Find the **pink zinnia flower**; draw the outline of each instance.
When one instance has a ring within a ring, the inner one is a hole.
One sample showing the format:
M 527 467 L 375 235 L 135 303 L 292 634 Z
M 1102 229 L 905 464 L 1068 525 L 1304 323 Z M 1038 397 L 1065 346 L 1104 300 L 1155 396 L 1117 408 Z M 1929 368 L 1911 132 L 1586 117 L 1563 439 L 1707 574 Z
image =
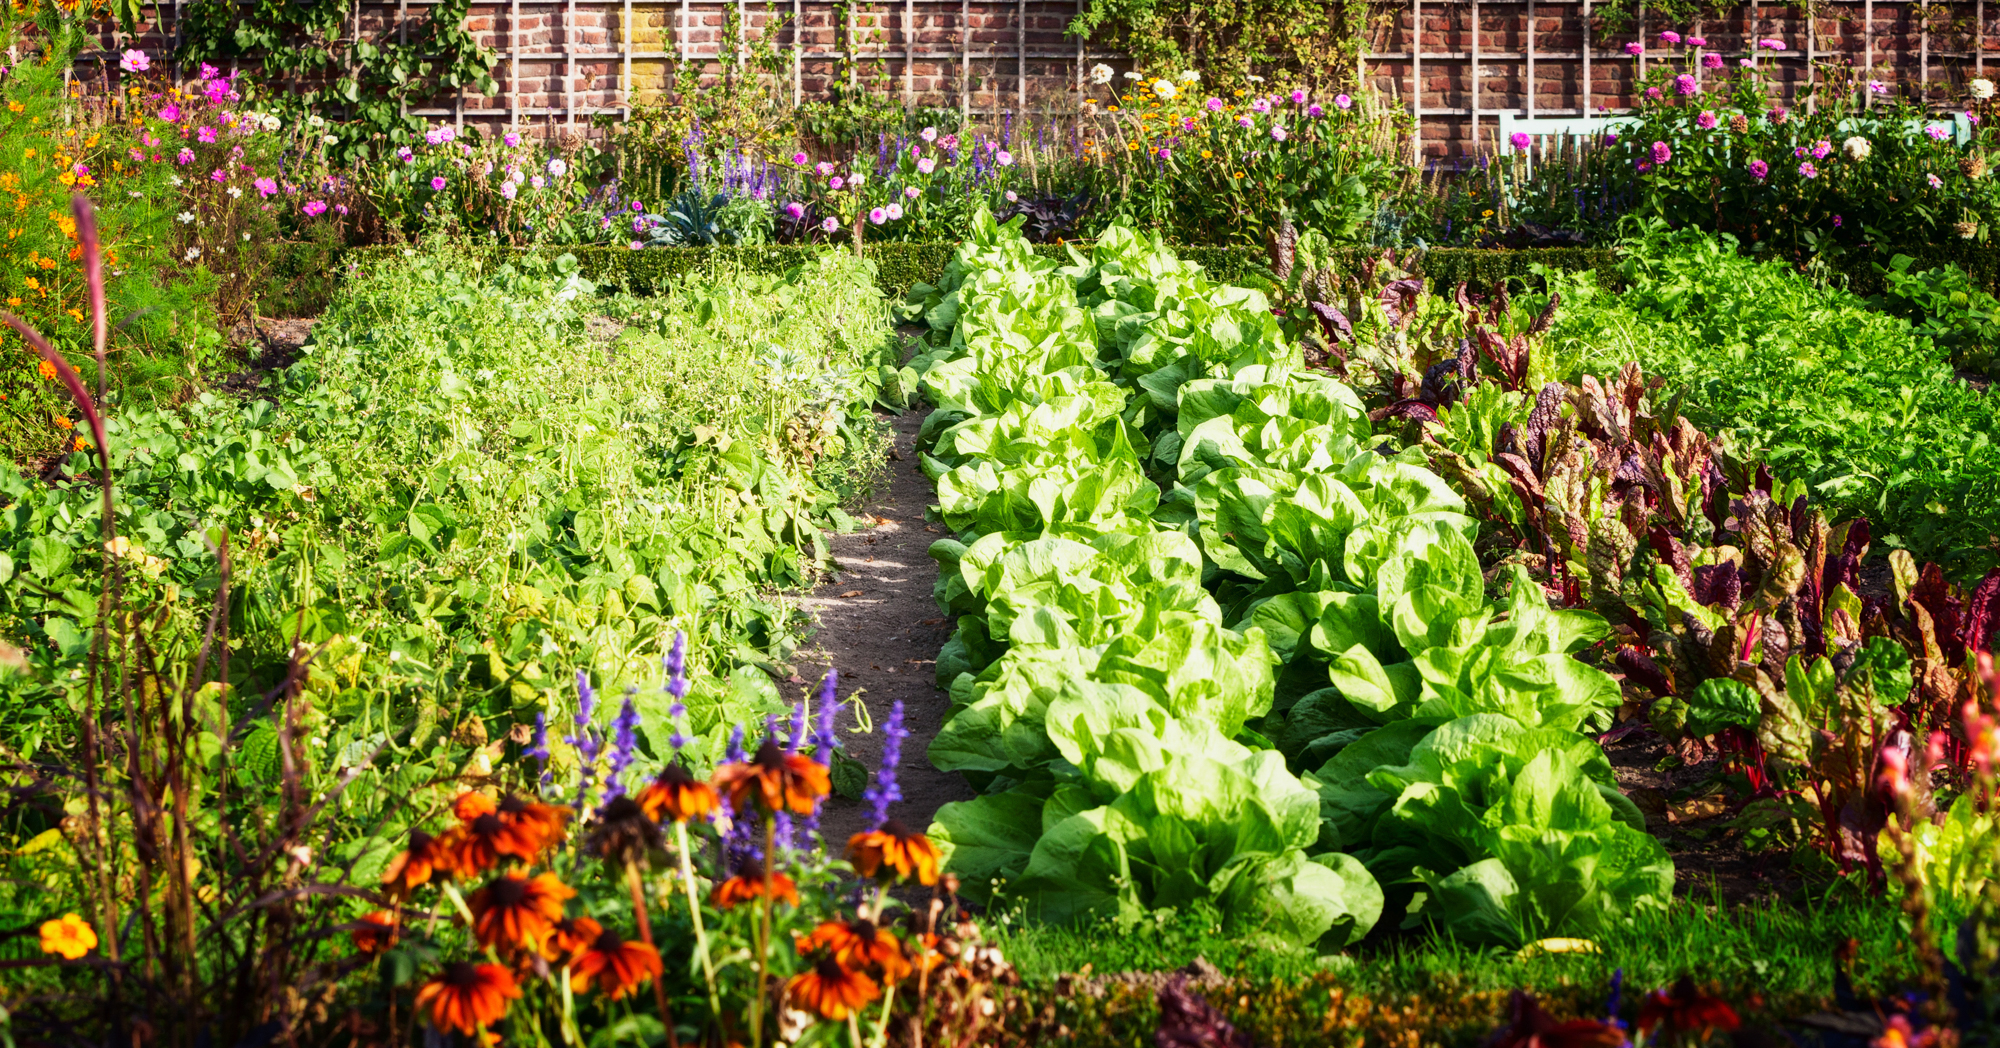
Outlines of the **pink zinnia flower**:
M 1824 159 L 1833 149 L 1831 142 L 1828 140 L 1818 140 L 1812 147 L 1811 152 L 1814 159 Z
M 900 203 L 892 202 L 884 209 L 889 220 L 900 220 L 903 216 L 903 210 Z
M 1694 77 L 1690 74 L 1683 73 L 1676 76 L 1674 82 L 1678 94 L 1685 96 L 1695 94 L 1700 87 Z
M 995 157 L 996 162 L 1001 166 L 1011 166 L 1014 159 L 1011 153 L 1005 150 L 1000 150 Z
M 1512 133 L 1509 137 L 1510 144 L 1516 149 L 1526 150 L 1532 143 L 1532 136 L 1525 132 L 1521 132 L 1517 131 Z
M 826 177 L 834 171 L 834 166 L 831 162 L 823 161 L 816 165 L 815 170 L 820 177 Z
M 832 217 L 826 217 L 821 224 L 821 228 L 823 232 L 830 233 L 835 232 L 839 227 L 838 221 Z
M 1687 38 L 1685 42 L 1690 46 L 1695 47 L 1707 47 L 1708 41 L 1702 37 L 1696 36 Z
M 1769 173 L 1769 165 L 1760 159 L 1749 161 L 1748 170 L 1753 178 L 1759 181 L 1765 180 Z
M 842 189 L 845 184 L 845 179 L 839 176 L 836 176 L 829 180 L 829 189 L 836 191 Z
M 1624 44 L 1624 50 L 1628 55 L 1636 57 L 1643 55 L 1645 49 L 1642 43 L 1635 41 Z
M 1662 93 L 1657 86 L 1647 87 L 1645 94 L 1647 98 L 1654 100 L 1658 100 L 1662 97 Z
M 1801 176 L 1808 179 L 1816 179 L 1819 175 L 1816 167 L 1811 161 L 1807 161 L 1800 164 L 1798 170 Z
M 1209 97 L 1204 104 L 1207 110 L 1211 112 L 1219 112 L 1224 108 L 1225 104 L 1221 98 L 1217 97 Z
M 920 131 L 919 136 L 924 142 L 932 142 L 936 140 L 937 134 L 935 127 L 928 126 Z
M 802 219 L 806 210 L 804 203 L 794 201 L 787 204 L 784 209 L 786 213 L 792 220 L 797 221 Z
M 1682 37 L 1676 31 L 1662 31 L 1659 35 L 1660 40 L 1670 45 L 1676 45 L 1682 43 Z
M 1650 153 L 1654 163 L 1662 165 L 1669 163 L 1673 155 L 1670 148 L 1664 141 L 1655 141 L 1651 146 Z
M 1695 122 L 1697 127 L 1703 130 L 1712 130 L 1718 125 L 1718 118 L 1713 111 L 1705 110 L 1698 114 Z
M 435 191 L 441 191 L 447 186 L 447 181 L 445 177 L 441 176 L 434 176 L 430 181 L 431 188 Z
M 1315 103 L 1308 106 L 1307 111 L 1308 116 L 1312 118 L 1319 118 L 1323 116 L 1324 110 L 1319 104 Z M 1187 129 L 1192 130 L 1193 121 L 1190 119 L 1187 123 Z
M 1348 95 L 1344 93 L 1336 95 L 1334 102 L 1337 108 L 1344 110 L 1351 108 L 1352 104 L 1352 98 Z
M 881 207 L 872 208 L 868 214 L 868 218 L 871 223 L 879 226 L 883 224 L 887 221 L 887 212 Z
M 934 159 L 929 157 L 925 157 L 918 160 L 916 166 L 919 172 L 926 175 L 933 173 L 936 165 Z
M 521 136 L 515 132 L 508 132 L 503 135 L 503 141 L 506 146 L 511 148 L 518 147 L 521 142 Z
M 1305 91 L 1301 89 L 1296 89 L 1291 92 L 1290 98 L 1294 105 L 1301 105 L 1305 103 L 1307 96 Z
M 1708 52 L 1703 55 L 1701 60 L 1704 68 L 1712 70 L 1718 70 L 1724 67 L 1724 62 L 1723 58 L 1719 53 L 1713 52 Z
M 1286 141 L 1288 137 L 1288 133 L 1283 126 L 1274 126 L 1270 132 L 1271 137 L 1276 141 L 1281 142 Z

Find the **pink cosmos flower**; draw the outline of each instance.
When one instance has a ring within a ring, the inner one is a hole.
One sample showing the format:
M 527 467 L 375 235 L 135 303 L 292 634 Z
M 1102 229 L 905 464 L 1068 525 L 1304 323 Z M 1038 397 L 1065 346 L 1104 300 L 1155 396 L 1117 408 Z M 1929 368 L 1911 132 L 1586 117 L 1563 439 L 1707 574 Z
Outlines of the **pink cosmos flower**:
M 1841 228 L 1844 224 L 1843 216 L 1837 215 L 1832 216 L 1831 224 L 1836 228 Z
M 119 65 L 122 70 L 129 73 L 142 73 L 148 71 L 150 67 L 150 60 L 147 54 L 141 50 L 127 50 L 122 53 Z
M 1823 139 L 1814 143 L 1811 150 L 1812 155 L 1815 160 L 1825 158 L 1829 155 L 1833 148 L 1832 143 L 1828 140 Z
M 313 200 L 305 203 L 300 210 L 308 217 L 317 217 L 325 213 L 328 209 L 327 203 L 319 200 Z
M 1944 183 L 1936 173 L 1927 173 L 1926 176 L 1927 183 L 1934 189 L 1942 187 Z
M 266 177 L 253 180 L 253 185 L 261 197 L 267 198 L 274 195 L 278 192 L 278 185 L 274 179 Z
M 196 136 L 198 142 L 205 144 L 211 144 L 217 141 L 217 131 L 213 128 L 205 125 L 198 128 Z
M 212 171 L 210 177 L 211 181 L 219 184 L 224 183 L 228 180 L 228 173 L 224 170 L 219 168 Z
M 162 121 L 170 123 L 178 122 L 182 114 L 180 107 L 176 104 L 170 103 L 158 111 L 158 116 Z
M 191 149 L 183 148 L 178 153 L 176 157 L 177 164 L 184 166 L 193 162 L 196 157 Z
M 215 79 L 221 75 L 220 70 L 216 67 L 205 62 L 200 64 L 199 71 L 199 78 L 206 81 Z
M 1871 93 L 1885 95 L 1889 93 L 1889 86 L 1884 82 L 1876 79 L 1872 79 L 1867 82 L 1867 90 Z
M 1925 127 L 1924 133 L 1934 141 L 1942 141 L 1949 135 L 1949 131 L 1941 124 L 1932 124 Z

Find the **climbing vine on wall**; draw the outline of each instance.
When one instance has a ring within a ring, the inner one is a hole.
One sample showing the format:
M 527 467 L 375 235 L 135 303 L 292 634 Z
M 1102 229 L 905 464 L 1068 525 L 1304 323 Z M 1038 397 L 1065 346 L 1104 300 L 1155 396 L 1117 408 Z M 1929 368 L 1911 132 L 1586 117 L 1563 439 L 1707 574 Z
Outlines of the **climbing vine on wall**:
M 246 6 L 235 0 L 195 0 L 183 8 L 182 44 L 175 57 L 184 64 L 241 62 L 260 64 L 266 75 L 259 79 L 286 92 L 271 102 L 274 108 L 290 108 L 344 119 L 342 150 L 360 151 L 371 134 L 384 134 L 395 145 L 422 131 L 423 119 L 407 115 L 407 109 L 469 87 L 490 95 L 497 88 L 490 72 L 499 59 L 493 50 L 480 46 L 465 26 L 471 0 L 443 0 L 401 34 L 393 24 L 377 39 L 359 38 L 355 32 L 355 10 L 350 0 L 258 0 Z
M 1367 20 L 1368 0 L 1292 0 L 1092 0 L 1071 23 L 1070 32 L 1090 39 L 1094 45 L 1127 52 L 1142 69 L 1159 72 L 1190 68 L 1227 77 L 1277 69 L 1294 70 L 1313 79 L 1350 79 Z

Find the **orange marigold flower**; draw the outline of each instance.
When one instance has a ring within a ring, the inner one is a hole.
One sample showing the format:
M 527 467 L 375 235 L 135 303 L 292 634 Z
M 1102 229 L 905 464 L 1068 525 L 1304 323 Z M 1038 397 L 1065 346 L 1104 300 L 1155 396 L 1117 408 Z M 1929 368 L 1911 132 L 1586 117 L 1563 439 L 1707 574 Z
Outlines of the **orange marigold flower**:
M 88 440 L 81 436 L 74 437 L 74 445 L 73 450 L 77 452 L 83 452 L 89 450 L 91 446 Z
M 396 916 L 390 911 L 375 911 L 360 918 L 351 933 L 355 947 L 361 953 L 367 955 L 377 954 L 394 945 L 399 937 Z
M 891 819 L 877 829 L 856 834 L 849 839 L 847 855 L 850 862 L 863 877 L 892 874 L 897 879 L 914 879 L 926 886 L 937 883 L 941 853 L 925 834 L 913 831 L 897 820 Z
M 789 980 L 787 987 L 789 994 L 801 1004 L 828 1020 L 841 1021 L 880 995 L 880 988 L 864 973 L 844 968 L 831 958 L 823 958 L 810 970 Z
M 41 948 L 44 953 L 57 954 L 69 960 L 79 959 L 98 945 L 98 937 L 91 925 L 75 913 L 68 913 L 59 918 L 45 922 L 40 927 Z
M 753 858 L 743 862 L 734 876 L 716 885 L 711 894 L 710 901 L 724 910 L 763 897 L 766 885 L 766 876 L 762 863 Z M 770 888 L 774 900 L 788 902 L 795 907 L 800 903 L 795 883 L 783 873 L 773 873 L 770 877 Z
M 851 921 L 828 921 L 821 924 L 809 934 L 795 939 L 795 946 L 802 957 L 823 949 L 842 967 L 878 974 L 886 981 L 898 980 L 910 971 L 910 964 L 904 955 L 901 945 L 889 931 L 866 919 L 857 918 Z
M 743 813 L 753 800 L 764 812 L 788 811 L 802 815 L 812 814 L 818 800 L 830 792 L 829 771 L 808 757 L 797 753 L 787 753 L 773 739 L 766 739 L 748 763 L 730 763 L 717 770 L 714 777 L 715 790 L 728 795 L 735 810 Z
M 1672 991 L 1655 990 L 1648 994 L 1642 1003 L 1638 1025 L 1640 1030 L 1649 1034 L 1663 1024 L 1668 1032 L 1679 1037 L 1699 1031 L 1704 1038 L 1713 1030 L 1733 1031 L 1740 1026 L 1739 1017 L 1726 1002 L 1698 991 L 1691 977 L 1683 976 L 1675 985 Z
M 391 860 L 381 877 L 381 882 L 392 895 L 404 896 L 417 887 L 429 882 L 434 875 L 447 876 L 452 872 L 449 843 L 420 830 L 411 830 L 407 848 Z
M 554 925 L 543 946 L 543 956 L 549 961 L 568 964 L 590 947 L 604 930 L 599 923 L 586 915 L 562 919 Z
M 563 901 L 576 894 L 553 873 L 543 873 L 531 879 L 521 874 L 509 873 L 497 877 L 466 900 L 475 917 L 474 932 L 482 946 L 538 950 L 563 916 Z
M 521 994 L 512 974 L 500 964 L 460 962 L 449 965 L 420 988 L 416 996 L 418 1008 L 428 1007 L 433 1025 L 442 1030 L 454 1030 L 470 1035 L 480 1027 L 493 1025 L 506 1015 L 509 1000 L 519 998 Z
M 38 372 L 43 379 L 53 381 L 58 377 L 58 369 L 48 360 L 44 359 L 38 362 Z
M 579 989 L 587 989 L 594 979 L 600 993 L 614 1000 L 623 998 L 638 986 L 662 974 L 662 961 L 655 947 L 643 942 L 624 940 L 614 932 L 606 930 L 600 933 L 596 940 L 572 965 L 574 985 Z
M 74 425 L 73 421 L 66 417 L 58 417 L 55 421 L 57 428 L 64 430 L 72 429 Z
M 639 793 L 639 802 L 649 817 L 660 822 L 683 822 L 712 815 L 719 809 L 719 800 L 713 787 L 694 778 L 683 766 L 670 762 L 656 779 Z

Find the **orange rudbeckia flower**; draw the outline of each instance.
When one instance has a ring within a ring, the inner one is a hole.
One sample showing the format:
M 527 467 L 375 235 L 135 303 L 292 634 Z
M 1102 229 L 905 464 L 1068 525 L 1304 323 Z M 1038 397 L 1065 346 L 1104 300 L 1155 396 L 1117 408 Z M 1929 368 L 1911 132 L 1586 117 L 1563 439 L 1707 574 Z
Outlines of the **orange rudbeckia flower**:
M 1656 1027 L 1665 1026 L 1666 1032 L 1678 1037 L 1698 1032 L 1705 1037 L 1714 1030 L 1733 1031 L 1740 1027 L 1740 1019 L 1733 1009 L 1723 1000 L 1699 992 L 1690 976 L 1683 976 L 1670 992 L 1654 989 L 1642 1002 L 1638 1025 L 1642 1032 L 1653 1034 Z
M 681 764 L 669 763 L 656 779 L 639 794 L 638 801 L 649 817 L 659 822 L 684 822 L 713 815 L 719 809 L 719 800 L 713 787 L 694 778 Z
M 411 830 L 407 848 L 391 860 L 381 877 L 381 882 L 392 895 L 405 896 L 417 887 L 429 882 L 433 876 L 447 876 L 452 872 L 450 850 L 447 843 L 421 830 Z
M 494 812 L 508 826 L 522 833 L 534 836 L 538 843 L 538 851 L 550 848 L 561 842 L 568 821 L 572 813 L 567 807 L 528 800 L 510 793 L 499 801 Z
M 472 816 L 445 834 L 453 872 L 462 877 L 481 873 L 497 865 L 504 856 L 532 863 L 543 851 L 544 841 L 540 829 L 534 824 L 504 817 L 495 809 Z
M 77 914 L 69 912 L 60 918 L 45 922 L 39 926 L 41 948 L 44 953 L 57 954 L 69 960 L 77 960 L 99 945 L 98 937 L 91 925 Z
M 926 886 L 937 883 L 941 853 L 926 835 L 911 830 L 893 818 L 879 828 L 854 835 L 849 840 L 847 854 L 849 861 L 864 878 L 892 872 L 897 879 L 914 879 Z
M 496 948 L 504 946 L 517 949 L 539 950 L 563 915 L 563 901 L 577 894 L 553 873 L 543 873 L 531 879 L 521 874 L 509 873 L 497 877 L 466 900 L 475 917 L 474 932 L 481 945 Z
M 396 915 L 389 911 L 376 911 L 362 916 L 351 932 L 353 942 L 358 952 L 367 955 L 377 954 L 394 945 L 399 937 Z
M 662 961 L 656 948 L 643 942 L 624 940 L 613 931 L 602 931 L 588 950 L 582 953 L 572 965 L 573 980 L 577 989 L 587 989 L 594 979 L 600 993 L 614 1000 L 623 998 L 639 985 L 662 974 Z
M 894 981 L 907 974 L 911 967 L 903 952 L 901 945 L 889 931 L 868 920 L 858 918 L 851 921 L 824 921 L 809 934 L 794 941 L 801 956 L 825 949 L 841 967 L 881 974 L 884 981 Z
M 519 998 L 521 993 L 511 973 L 500 964 L 460 962 L 449 965 L 420 988 L 416 996 L 417 1007 L 429 1009 L 432 1024 L 441 1030 L 455 1030 L 468 1035 L 475 1033 L 479 1027 L 490 1026 L 505 1016 L 509 1000 Z
M 774 740 L 766 739 L 749 762 L 726 764 L 715 772 L 714 785 L 718 792 L 728 795 L 735 810 L 744 813 L 751 801 L 768 814 L 786 810 L 801 815 L 812 814 L 818 800 L 830 792 L 829 771 L 808 757 L 797 753 L 786 753 Z
M 724 910 L 763 897 L 766 886 L 766 875 L 762 863 L 753 858 L 742 862 L 734 876 L 716 885 L 710 896 L 711 902 Z M 795 907 L 800 903 L 795 883 L 783 873 L 774 873 L 769 878 L 772 897 L 777 901 L 786 901 Z
M 555 923 L 543 946 L 543 955 L 547 960 L 560 963 L 569 963 L 591 946 L 603 931 L 600 923 L 587 916 L 578 916 L 565 919 Z
M 787 987 L 789 994 L 800 1003 L 828 1020 L 841 1021 L 880 995 L 880 988 L 864 973 L 844 968 L 831 958 L 827 957 L 818 961 L 814 968 L 789 980 Z

